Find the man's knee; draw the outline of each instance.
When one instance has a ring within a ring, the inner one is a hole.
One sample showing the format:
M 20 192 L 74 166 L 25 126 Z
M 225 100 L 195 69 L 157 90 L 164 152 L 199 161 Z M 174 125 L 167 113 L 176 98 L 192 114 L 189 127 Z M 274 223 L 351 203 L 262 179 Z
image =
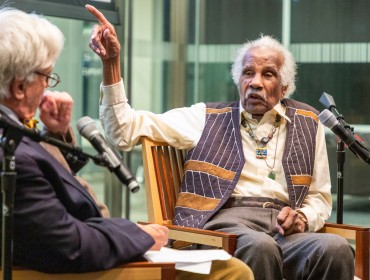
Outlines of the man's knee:
M 252 271 L 245 263 L 240 260 L 236 258 L 232 258 L 226 261 L 221 261 L 217 260 L 212 262 L 211 279 L 221 279 L 238 280 L 242 279 L 249 280 L 254 280 L 253 272 Z
M 246 264 L 239 260 L 234 257 L 226 261 L 218 260 L 212 261 L 212 265 L 211 269 L 210 274 L 203 274 L 193 273 L 185 271 L 176 271 L 176 280 L 226 280 L 224 279 L 231 280 L 254 280 L 253 272 Z
M 346 239 L 334 234 L 325 234 L 322 236 L 324 240 L 321 243 L 319 249 L 324 256 L 330 258 L 335 259 L 339 261 L 354 261 L 355 254 L 353 249 Z
M 248 242 L 242 241 L 240 243 L 238 239 L 237 249 L 235 252 L 234 256 L 248 263 L 248 259 L 252 256 L 256 262 L 263 262 L 263 258 L 264 260 L 273 262 L 273 259 L 282 260 L 282 252 L 280 248 L 273 238 L 267 235 L 257 239 L 248 240 Z

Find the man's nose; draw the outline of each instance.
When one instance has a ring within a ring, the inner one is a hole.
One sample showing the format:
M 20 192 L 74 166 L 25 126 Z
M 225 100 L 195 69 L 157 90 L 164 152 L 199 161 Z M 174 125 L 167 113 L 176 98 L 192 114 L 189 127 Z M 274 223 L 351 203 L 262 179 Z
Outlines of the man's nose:
M 262 86 L 261 75 L 259 74 L 255 74 L 252 79 L 250 83 L 250 86 L 256 89 L 261 88 Z

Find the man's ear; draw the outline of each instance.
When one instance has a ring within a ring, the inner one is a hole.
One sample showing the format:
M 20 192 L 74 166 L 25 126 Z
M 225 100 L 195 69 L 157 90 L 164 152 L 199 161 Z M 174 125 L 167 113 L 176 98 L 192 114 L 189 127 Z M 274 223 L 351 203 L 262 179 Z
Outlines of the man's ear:
M 281 99 L 284 98 L 285 95 L 287 90 L 288 86 L 282 86 L 281 97 Z
M 10 86 L 10 92 L 11 96 L 17 100 L 20 100 L 24 98 L 25 91 L 26 85 L 25 81 L 18 78 L 15 78 L 11 81 Z

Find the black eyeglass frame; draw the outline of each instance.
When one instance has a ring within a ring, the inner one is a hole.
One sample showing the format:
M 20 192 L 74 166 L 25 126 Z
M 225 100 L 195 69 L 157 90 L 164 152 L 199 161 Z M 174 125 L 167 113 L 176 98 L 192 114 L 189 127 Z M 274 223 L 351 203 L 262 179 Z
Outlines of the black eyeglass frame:
M 61 81 L 61 80 L 58 74 L 56 73 L 52 73 L 49 75 L 36 71 L 35 72 L 36 74 L 41 75 L 46 77 L 46 81 L 48 85 L 49 88 L 52 88 L 57 86 Z

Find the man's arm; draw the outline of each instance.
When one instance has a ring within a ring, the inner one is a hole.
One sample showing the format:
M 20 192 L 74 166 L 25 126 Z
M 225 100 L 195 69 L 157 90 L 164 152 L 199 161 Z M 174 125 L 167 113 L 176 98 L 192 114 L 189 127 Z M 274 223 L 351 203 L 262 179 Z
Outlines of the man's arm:
M 40 114 L 40 118 L 44 125 L 44 129 L 48 132 L 49 135 L 59 140 L 71 145 L 75 145 L 76 141 L 75 133 L 70 125 L 72 114 L 73 99 L 67 92 L 47 91 L 43 96 L 39 106 Z M 61 150 L 60 151 L 68 165 L 67 169 L 71 169 L 76 174 L 88 161 L 88 159 L 73 158 L 68 156 L 68 152 Z M 54 156 L 55 149 L 49 150 Z
M 36 144 L 28 146 L 20 146 L 17 156 L 17 194 L 15 198 L 14 249 L 14 260 L 16 264 L 54 273 L 94 271 L 107 269 L 120 264 L 136 260 L 152 247 L 159 248 L 165 244 L 167 240 L 166 229 L 158 228 L 148 230 L 144 230 L 135 224 L 127 220 L 118 218 L 106 219 L 100 217 L 96 207 L 91 198 L 87 196 L 83 188 L 70 176 L 68 172 L 54 164 L 52 158 L 46 152 L 42 153 Z
M 324 126 L 319 122 L 318 131 L 316 138 L 316 146 L 314 167 L 311 184 L 305 199 L 302 204 L 301 208 L 299 209 L 307 218 L 309 226 L 309 231 L 319 231 L 324 225 L 326 220 L 330 217 L 332 209 L 331 182 L 327 151 L 325 137 L 325 133 Z
M 103 85 L 109 85 L 117 83 L 121 80 L 120 59 L 120 51 L 121 47 L 116 34 L 115 30 L 113 26 L 104 16 L 101 12 L 94 7 L 90 5 L 85 5 L 86 9 L 95 16 L 98 21 L 100 25 L 95 25 L 92 31 L 90 38 L 90 42 L 89 47 L 101 58 L 103 65 Z
M 308 192 L 302 204 L 301 208 L 294 210 L 289 207 L 284 207 L 277 217 L 277 228 L 281 234 L 288 235 L 299 232 L 310 231 L 317 231 L 322 228 L 326 220 L 330 217 L 332 201 L 331 198 L 331 186 L 327 152 L 323 125 L 319 122 L 318 131 L 316 138 L 316 146 L 314 168 L 311 184 Z

